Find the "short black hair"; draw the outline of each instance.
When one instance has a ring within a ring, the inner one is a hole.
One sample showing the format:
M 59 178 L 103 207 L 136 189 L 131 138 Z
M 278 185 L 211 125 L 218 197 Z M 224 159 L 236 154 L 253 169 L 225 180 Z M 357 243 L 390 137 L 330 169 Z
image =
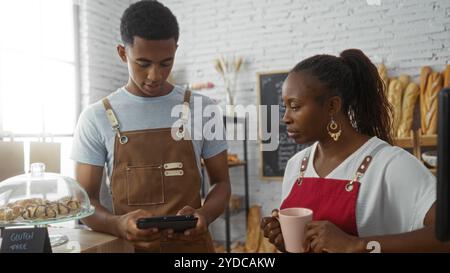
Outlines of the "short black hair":
M 148 40 L 166 40 L 173 38 L 178 42 L 179 32 L 179 26 L 176 18 L 169 8 L 157 1 L 151 0 L 143 0 L 130 5 L 124 12 L 121 19 L 120 29 L 122 42 L 126 45 L 133 45 L 135 35 L 136 36 Z

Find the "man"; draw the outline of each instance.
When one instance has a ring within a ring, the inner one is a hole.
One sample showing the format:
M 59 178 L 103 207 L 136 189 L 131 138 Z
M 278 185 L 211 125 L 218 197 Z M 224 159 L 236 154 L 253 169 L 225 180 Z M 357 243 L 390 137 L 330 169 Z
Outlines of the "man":
M 230 186 L 227 162 L 227 145 L 225 140 L 207 140 L 203 137 L 199 140 L 188 140 L 189 129 L 186 122 L 190 115 L 187 111 L 194 106 L 190 92 L 170 84 L 167 80 L 173 66 L 179 34 L 178 21 L 169 9 L 157 1 L 140 1 L 130 6 L 123 14 L 120 31 L 123 44 L 116 47 L 122 61 L 128 65 L 129 79 L 125 87 L 120 88 L 105 99 L 87 107 L 80 116 L 73 144 L 72 158 L 76 162 L 76 177 L 87 192 L 96 210 L 95 214 L 82 220 L 92 229 L 124 238 L 132 243 L 137 250 L 160 252 L 213 252 L 213 245 L 207 226 L 221 214 L 227 206 L 230 194 Z M 175 233 L 171 230 L 159 230 L 155 229 L 141 230 L 136 227 L 136 220 L 143 217 L 169 215 L 195 215 L 198 219 L 196 227 L 181 233 Z M 101 204 L 99 195 L 104 164 L 111 182 L 109 188 L 112 197 L 113 213 Z M 212 185 L 202 206 L 199 193 L 201 184 L 200 166 L 202 157 Z M 184 103 L 182 119 L 171 115 L 173 107 Z M 213 104 L 211 100 L 203 96 L 192 94 L 196 98 L 201 98 L 204 106 Z M 173 125 L 180 121 L 182 125 L 173 133 Z M 180 139 L 173 138 L 176 134 Z

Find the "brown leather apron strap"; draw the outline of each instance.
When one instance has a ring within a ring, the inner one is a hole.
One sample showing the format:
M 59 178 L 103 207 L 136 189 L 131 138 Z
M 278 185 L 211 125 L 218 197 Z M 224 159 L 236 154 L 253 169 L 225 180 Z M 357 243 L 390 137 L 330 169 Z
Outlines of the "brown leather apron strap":
M 185 91 L 183 106 L 182 116 L 181 117 L 182 121 L 186 121 L 186 123 L 187 123 L 189 116 L 190 109 L 189 108 L 191 93 L 190 89 Z
M 372 156 L 368 155 L 370 156 L 366 156 L 362 163 L 361 162 L 359 169 L 358 167 L 357 173 L 364 174 L 369 166 L 372 160 Z
M 102 102 L 104 106 L 105 110 L 109 110 L 111 109 L 112 111 L 112 107 L 108 99 L 106 98 L 105 97 L 102 101 Z
M 183 103 L 181 116 L 180 121 L 181 121 L 181 125 L 177 133 L 176 132 L 177 137 L 181 139 L 184 138 L 185 134 L 185 128 L 189 118 L 190 112 L 190 106 L 189 108 L 190 102 L 191 92 L 190 90 L 186 90 L 184 95 L 184 99 Z
M 189 103 L 190 101 L 190 99 L 192 92 L 191 90 L 186 90 L 184 96 L 184 101 L 185 103 Z
M 383 148 L 389 145 L 385 143 L 383 143 L 379 145 L 369 154 L 371 155 L 366 156 L 362 162 L 361 163 L 356 173 L 355 181 L 357 181 L 364 175 L 367 170 L 369 166 L 372 161 L 373 157 Z
M 372 161 L 373 157 L 383 148 L 389 145 L 385 143 L 383 143 L 379 145 L 369 154 L 371 155 L 366 156 L 360 165 L 355 175 L 354 179 L 349 182 L 345 187 L 348 192 L 350 192 L 353 188 L 354 181 L 355 182 L 359 182 L 359 180 L 363 177 L 369 166 Z
M 310 155 L 312 148 L 310 147 L 308 147 L 304 157 L 301 162 L 300 172 L 299 176 L 297 180 L 297 184 L 300 185 L 301 185 L 305 173 L 308 165 Z
M 128 138 L 120 133 L 120 124 L 116 116 L 108 99 L 104 98 L 102 101 L 105 109 L 108 120 L 109 121 L 112 128 L 115 132 L 121 144 L 125 144 L 128 142 Z

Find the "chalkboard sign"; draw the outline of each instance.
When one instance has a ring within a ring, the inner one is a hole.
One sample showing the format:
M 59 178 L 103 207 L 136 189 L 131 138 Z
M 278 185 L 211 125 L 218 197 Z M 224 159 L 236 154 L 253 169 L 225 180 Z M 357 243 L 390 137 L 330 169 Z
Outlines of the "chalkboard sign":
M 52 253 L 48 232 L 47 228 L 10 228 L 2 231 L 2 236 L 1 253 Z
M 261 177 L 271 179 L 282 179 L 287 162 L 291 157 L 308 146 L 296 144 L 287 134 L 286 126 L 282 120 L 285 110 L 282 99 L 282 87 L 284 82 L 288 75 L 288 71 L 280 71 L 276 72 L 258 73 L 257 76 L 259 105 L 267 105 L 267 115 L 260 115 L 260 128 L 262 128 L 262 124 L 266 124 L 265 126 L 268 132 L 272 132 L 270 114 L 272 105 L 279 105 L 279 132 L 279 145 L 277 150 L 271 151 L 265 151 L 261 148 Z M 263 143 L 270 142 L 268 141 L 260 141 Z

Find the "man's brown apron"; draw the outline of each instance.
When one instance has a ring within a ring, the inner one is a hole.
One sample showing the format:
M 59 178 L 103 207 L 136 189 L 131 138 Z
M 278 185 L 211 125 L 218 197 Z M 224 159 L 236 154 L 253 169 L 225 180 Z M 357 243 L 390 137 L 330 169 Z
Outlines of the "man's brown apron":
M 122 215 L 140 209 L 146 210 L 157 216 L 174 215 L 182 208 L 187 205 L 197 209 L 201 207 L 201 199 L 200 195 L 201 179 L 197 165 L 192 141 L 184 137 L 187 132 L 186 126 L 189 115 L 189 104 L 191 91 L 185 92 L 180 128 L 175 128 L 176 134 L 180 139 L 176 140 L 172 137 L 172 128 L 151 129 L 135 131 L 121 132 L 119 122 L 108 100 L 104 98 L 103 103 L 110 123 L 117 136 L 115 139 L 113 168 L 110 187 L 113 201 L 114 215 Z M 214 252 L 211 236 L 208 232 L 198 240 L 189 242 L 163 239 L 156 241 L 154 249 L 149 251 L 162 252 Z

